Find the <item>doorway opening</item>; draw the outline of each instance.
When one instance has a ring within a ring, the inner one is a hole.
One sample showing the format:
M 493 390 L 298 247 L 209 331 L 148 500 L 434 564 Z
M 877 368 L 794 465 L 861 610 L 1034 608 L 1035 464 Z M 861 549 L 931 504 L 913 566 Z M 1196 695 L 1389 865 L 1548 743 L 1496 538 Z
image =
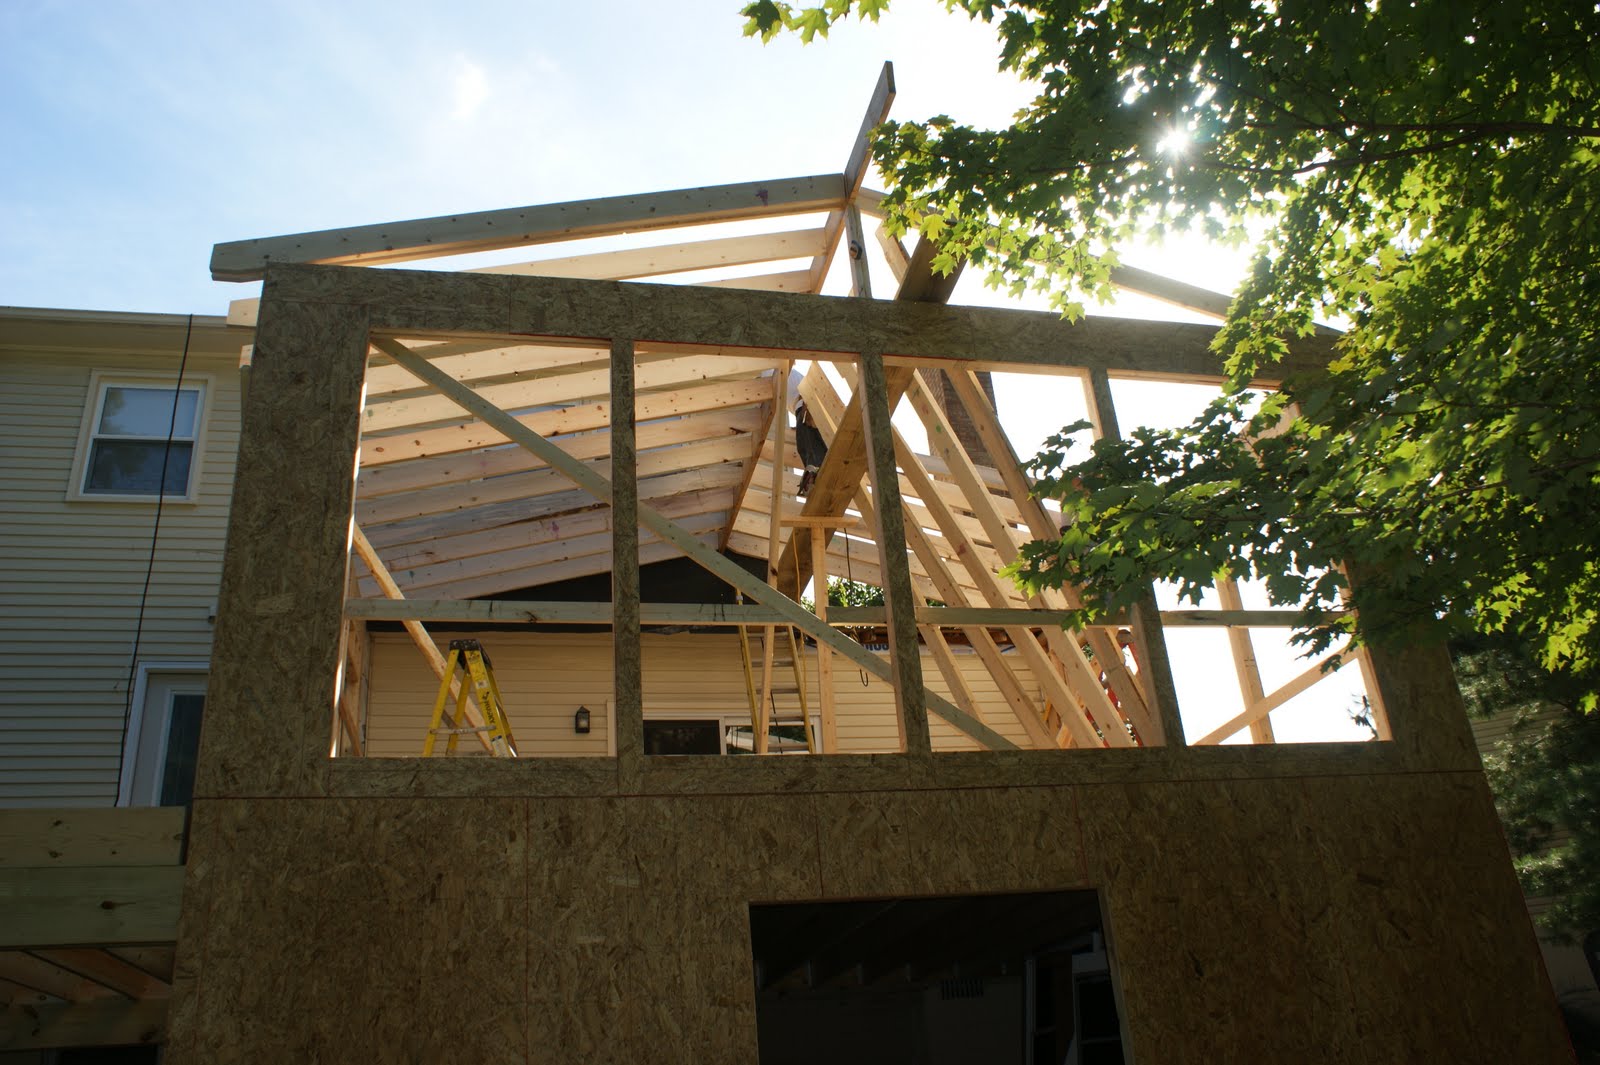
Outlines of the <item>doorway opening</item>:
M 891 1061 L 944 1065 L 978 1061 L 1008 1065 L 1118 1065 L 1125 1061 L 1119 1003 L 1096 891 L 1076 891 L 751 905 L 750 922 L 761 1065 L 846 1064 Z

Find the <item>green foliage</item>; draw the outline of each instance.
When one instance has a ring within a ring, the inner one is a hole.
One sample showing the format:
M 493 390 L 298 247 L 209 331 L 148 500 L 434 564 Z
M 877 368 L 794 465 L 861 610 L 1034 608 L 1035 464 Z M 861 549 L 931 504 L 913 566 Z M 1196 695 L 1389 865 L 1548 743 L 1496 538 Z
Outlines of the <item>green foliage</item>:
M 1600 836 L 1594 829 L 1600 822 L 1600 714 L 1581 713 L 1576 706 L 1585 689 L 1565 675 L 1553 675 L 1540 668 L 1523 649 L 1500 638 L 1475 637 L 1460 641 L 1453 647 L 1456 669 L 1469 710 L 1478 716 L 1505 715 L 1513 721 L 1503 741 L 1485 757 L 1485 767 L 1525 891 L 1531 897 L 1554 897 L 1555 903 L 1540 919 L 1549 931 L 1570 941 L 1600 926 Z
M 830 578 L 828 586 L 828 605 L 836 607 L 852 607 L 883 606 L 886 602 L 883 589 L 877 586 L 855 581 L 845 578 Z
M 945 263 L 966 257 L 1010 290 L 1047 290 L 1067 315 L 1081 314 L 1081 298 L 1107 296 L 1115 246 L 1140 232 L 1186 229 L 1231 241 L 1266 226 L 1266 236 L 1215 346 L 1231 386 L 1194 424 L 1173 432 L 1140 431 L 1073 461 L 1063 434 L 1035 462 L 1041 485 L 1075 520 L 1059 542 L 1031 544 L 1015 571 L 1026 584 L 1081 584 L 1093 611 L 1122 609 L 1149 579 L 1177 579 L 1193 594 L 1219 571 L 1264 579 L 1275 604 L 1330 603 L 1343 587 L 1339 561 L 1360 571 L 1358 639 L 1390 641 L 1473 632 L 1506 633 L 1533 650 L 1544 668 L 1582 678 L 1600 672 L 1600 413 L 1594 308 L 1600 300 L 1600 11 L 1590 2 L 1476 0 L 1333 5 L 1130 0 L 1011 3 L 946 0 L 946 6 L 996 24 L 1002 40 L 1001 66 L 1039 85 L 1038 97 L 1004 130 L 971 129 L 945 118 L 883 126 L 874 153 L 891 182 L 889 226 L 937 239 Z M 1321 316 L 1351 323 L 1327 374 L 1290 382 L 1253 417 L 1246 386 Z M 746 8 L 751 33 L 821 32 L 852 10 L 874 19 L 883 5 L 835 0 L 818 8 L 763 1 Z M 1319 648 L 1344 637 L 1338 626 L 1309 627 L 1304 636 Z M 1595 705 L 1592 683 L 1578 701 Z

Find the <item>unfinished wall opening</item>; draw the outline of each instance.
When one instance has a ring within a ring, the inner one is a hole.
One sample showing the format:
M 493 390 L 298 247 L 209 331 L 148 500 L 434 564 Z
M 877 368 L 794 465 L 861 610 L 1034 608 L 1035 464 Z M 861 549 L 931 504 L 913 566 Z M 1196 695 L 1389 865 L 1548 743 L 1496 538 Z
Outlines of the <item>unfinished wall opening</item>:
M 848 1065 L 900 1060 L 942 1065 L 981 1061 L 998 1065 L 1106 1065 L 1125 1061 L 1118 1000 L 1096 891 L 1053 892 L 751 905 L 750 922 L 761 1065 Z
M 1063 511 L 1032 497 L 1027 471 L 978 368 L 1009 365 L 1010 349 L 886 355 L 865 344 L 876 308 L 847 336 L 740 335 L 733 344 L 707 323 L 698 296 L 664 318 L 654 291 L 639 323 L 580 286 L 545 279 L 572 309 L 572 320 L 520 335 L 374 329 L 369 338 L 356 474 L 343 662 L 331 730 L 335 755 L 416 757 L 440 683 L 446 637 L 478 640 L 507 672 L 517 757 L 922 753 L 1020 749 L 1053 750 L 1278 741 L 1271 715 L 1286 725 L 1282 739 L 1388 738 L 1380 699 L 1357 663 L 1336 692 L 1318 664 L 1269 649 L 1296 611 L 1250 608 L 1251 587 L 1229 583 L 1198 611 L 1149 600 L 1075 632 L 1059 627 L 1082 597 L 1075 588 L 1020 589 L 1004 571 L 1028 540 L 1059 537 Z M 1035 397 L 1082 394 L 1059 410 L 1087 411 L 1099 437 L 1119 433 L 1109 370 L 1024 358 Z M 471 698 L 445 724 L 476 741 L 455 754 L 487 750 Z M 1232 658 L 1238 694 L 1216 692 L 1217 663 Z M 682 588 L 652 586 L 649 574 L 673 566 L 687 575 Z M 1321 727 L 1331 697 L 1335 720 L 1344 730 Z M 917 347 L 898 324 L 892 342 Z M 635 327 L 659 339 L 629 339 Z

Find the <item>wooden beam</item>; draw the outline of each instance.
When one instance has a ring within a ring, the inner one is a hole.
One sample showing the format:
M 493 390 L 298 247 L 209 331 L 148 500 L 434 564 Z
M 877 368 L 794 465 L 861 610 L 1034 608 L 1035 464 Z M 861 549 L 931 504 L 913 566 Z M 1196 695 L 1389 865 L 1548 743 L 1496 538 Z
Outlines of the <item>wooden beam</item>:
M 469 420 L 459 425 L 364 438 L 361 442 L 360 462 L 363 467 L 476 450 L 507 444 L 508 437 L 492 428 Z M 761 404 L 769 393 L 769 383 L 763 379 L 754 379 L 710 384 L 639 396 L 635 414 L 636 422 Z M 577 406 L 517 416 L 517 422 L 544 436 L 560 436 L 606 428 L 609 422 L 609 402 L 589 402 Z
M 603 398 L 608 390 L 607 368 L 601 367 L 556 378 L 535 377 L 531 379 L 473 385 L 474 389 L 487 400 L 506 410 L 539 409 Z M 654 360 L 637 369 L 637 390 L 663 390 L 718 381 L 732 381 L 769 375 L 782 361 L 764 357 L 714 356 L 692 356 L 683 358 Z M 429 394 L 409 394 L 385 401 L 370 400 L 363 412 L 363 432 L 377 434 L 459 419 L 459 409 L 440 396 Z
M 443 485 L 453 485 L 541 468 L 543 464 L 522 449 L 498 448 L 472 453 L 394 463 L 360 471 L 357 487 L 357 508 L 390 494 L 425 490 Z M 766 416 L 765 408 L 749 407 L 732 411 L 708 412 L 645 423 L 636 429 L 637 446 L 641 452 L 743 434 L 761 435 Z M 578 459 L 597 458 L 610 453 L 605 433 L 585 433 L 561 441 L 564 449 Z
M 749 598 L 777 610 L 786 621 L 839 652 L 865 670 L 890 682 L 895 675 L 888 665 L 849 638 L 841 636 L 787 596 L 782 595 L 650 507 L 642 505 L 637 509 L 639 521 Z M 477 397 L 470 389 L 434 370 L 424 359 L 412 353 L 396 341 L 380 339 L 375 342 L 395 360 L 413 370 L 418 377 L 444 393 L 456 397 L 462 407 L 487 422 L 520 445 L 536 452 L 548 463 L 567 472 L 574 482 L 603 502 L 611 502 L 611 483 L 499 409 Z M 1010 749 L 1015 745 L 947 701 L 929 693 L 928 702 L 945 720 L 991 749 Z
M 910 257 L 901 241 L 897 238 L 890 235 L 881 223 L 875 227 L 875 237 L 884 255 L 893 276 L 898 284 L 903 282 L 909 270 Z
M 998 689 L 1034 745 L 1041 748 L 1053 748 L 1059 745 L 1043 724 L 1041 710 L 1025 691 L 987 629 L 969 626 L 962 631 L 997 684 Z M 964 602 L 964 590 L 958 586 L 954 574 L 935 550 L 930 537 L 918 522 L 912 521 L 903 525 L 907 543 L 919 560 L 936 597 L 946 603 Z M 842 404 L 836 392 L 821 374 L 814 371 L 801 385 L 808 390 L 808 404 L 816 416 L 819 428 L 826 434 L 835 434 L 842 415 Z M 876 542 L 878 506 L 862 486 L 855 495 L 855 503 Z M 879 575 L 880 587 L 885 578 Z
M 831 652 L 825 644 L 818 643 L 816 657 L 818 677 L 818 700 L 822 728 L 821 749 L 823 753 L 838 753 L 838 738 Z M 806 538 L 810 541 L 817 590 L 814 595 L 815 611 L 818 619 L 826 625 L 828 621 L 828 577 L 823 530 L 811 527 Z M 811 728 L 808 720 L 805 727 Z
M 130 1001 L 115 997 L 91 1002 L 50 1005 L 13 1004 L 0 1013 L 0 1047 L 7 1051 L 23 1051 L 62 1048 L 108 1046 L 155 1045 L 165 1041 L 168 1004 L 164 999 Z
M 52 950 L 41 949 L 31 952 L 43 960 L 91 980 L 119 994 L 132 999 L 163 998 L 170 996 L 171 989 L 168 983 L 104 950 L 80 948 L 65 948 Z
M 458 623 L 505 624 L 589 624 L 608 627 L 612 619 L 609 603 L 526 600 L 431 599 L 414 597 L 398 600 L 383 598 L 349 599 L 344 606 L 346 618 L 375 621 L 413 620 Z M 646 625 L 699 626 L 761 626 L 781 623 L 783 614 L 758 604 L 642 603 L 641 622 Z M 1004 628 L 1016 626 L 1047 627 L 1064 622 L 1065 611 L 961 606 L 917 606 L 914 617 L 919 628 L 963 629 L 969 627 Z M 1162 611 L 1167 626 L 1222 627 L 1231 624 L 1259 626 L 1264 614 L 1272 624 L 1288 628 L 1300 616 L 1294 611 L 1231 611 Z M 887 615 L 882 607 L 832 607 L 828 619 L 835 628 L 885 624 Z M 1113 618 L 1099 623 L 1104 628 L 1126 627 L 1127 618 Z M 928 588 L 929 597 L 937 597 L 937 589 Z
M 426 586 L 414 586 L 418 594 L 455 596 L 466 598 L 503 593 L 577 576 L 609 571 L 612 535 L 609 529 L 610 510 L 605 509 L 598 515 L 608 521 L 605 531 L 553 543 L 522 552 L 515 549 L 462 560 L 463 565 L 453 575 Z M 726 509 L 708 512 L 696 512 L 676 518 L 680 525 L 700 539 L 715 543 L 728 515 Z M 661 550 L 668 545 L 652 532 L 641 533 L 641 564 L 647 554 L 654 561 L 673 556 L 672 550 Z M 676 507 L 668 506 L 661 509 L 675 511 Z
M 625 338 L 611 341 L 611 687 L 615 721 L 617 758 L 624 764 L 635 762 L 644 754 L 644 681 L 641 673 L 643 658 L 639 641 L 639 488 L 638 452 L 634 444 L 633 408 L 635 379 L 632 341 Z
M 488 479 L 460 482 L 356 503 L 357 520 L 365 527 L 407 521 L 431 515 L 479 514 L 489 504 L 515 502 L 521 511 L 530 500 L 570 491 L 570 481 L 541 463 L 530 461 L 527 472 L 509 472 Z M 747 436 L 742 441 L 739 434 L 725 432 L 709 439 L 646 452 L 638 459 L 637 476 L 641 478 L 659 477 L 705 467 L 742 465 L 752 447 Z M 596 433 L 563 442 L 564 448 L 573 458 L 591 460 L 603 474 L 610 469 L 610 435 Z M 374 532 L 375 542 L 384 539 Z
M 467 272 L 621 280 L 798 258 L 811 258 L 823 250 L 826 230 L 820 227 L 781 232 L 744 235 L 511 264 L 475 268 Z
M 768 720 L 774 704 L 773 698 L 777 627 L 770 625 L 764 628 L 762 642 L 761 685 L 754 721 L 753 750 L 755 754 L 766 754 L 770 743 Z M 771 468 L 771 504 L 765 557 L 767 562 L 766 582 L 770 586 L 777 587 L 777 568 L 781 554 L 781 526 L 784 473 L 784 464 L 775 461 Z M 775 456 L 786 454 L 788 445 L 789 375 L 785 374 L 774 383 L 774 418 L 772 428 L 772 443 Z M 738 516 L 736 511 L 729 519 L 730 538 Z
M 985 392 L 975 374 L 969 370 L 953 370 L 947 376 L 961 405 L 997 467 L 1007 495 L 1018 505 L 1020 515 L 1035 539 L 1054 540 L 1059 536 L 1059 515 L 1052 517 L 1033 493 L 1032 485 L 1024 474 L 1020 460 L 1002 428 Z M 1159 716 L 1153 713 L 1142 686 L 1127 670 L 1122 649 L 1113 634 L 1097 627 L 1087 631 L 1087 640 L 1108 680 L 1111 689 L 1139 722 L 1141 740 L 1148 745 L 1164 745 L 1166 731 Z M 1057 595 L 1045 594 L 1045 605 L 1082 606 L 1076 588 L 1066 587 Z
M 1101 742 L 1083 712 L 1089 704 L 1102 712 L 1106 742 L 1114 746 L 1131 746 L 1126 735 L 1116 736 L 1118 718 L 1098 704 L 1090 704 L 1090 694 L 1072 689 L 1056 672 L 1052 663 L 1025 626 L 1011 626 L 1007 633 L 1029 667 L 1035 679 L 1057 707 L 1059 715 L 1080 746 L 1097 747 Z M 946 536 L 956 544 L 956 554 L 981 594 L 988 599 L 991 607 L 1003 609 L 1007 596 L 997 576 L 977 558 L 972 545 L 960 531 L 946 529 Z M 953 518 L 935 494 L 929 491 L 930 507 L 939 526 L 954 525 Z M 915 483 L 927 476 L 917 468 L 914 458 L 907 458 L 904 467 Z M 1080 670 L 1077 687 L 1081 689 L 1088 687 Z M 1104 692 L 1094 685 L 1101 702 L 1105 702 Z
M 993 499 L 937 401 L 919 377 L 907 392 L 924 425 L 932 448 L 944 460 L 961 489 L 967 505 L 978 518 L 1001 563 L 1010 563 L 1018 554 L 1017 540 L 1011 526 L 1003 520 Z M 1125 730 L 1126 719 L 1133 720 L 1142 737 L 1151 733 L 1143 701 L 1129 684 L 1127 688 L 1132 698 L 1115 704 L 1101 684 L 1098 670 L 1090 664 L 1075 635 L 1070 636 L 1056 626 L 1044 630 L 1051 652 L 1063 663 L 1072 693 L 1098 724 L 1106 742 L 1113 746 L 1131 745 Z M 977 571 L 976 559 L 969 550 L 961 553 L 979 586 L 993 606 L 1004 606 L 1005 592 L 997 573 L 992 570 Z M 1048 660 L 1037 659 L 1039 650 L 1030 632 L 1013 634 L 1013 641 L 1045 675 L 1040 678 L 1047 690 L 1055 687 L 1055 672 Z M 1078 707 L 1063 704 L 1053 695 L 1064 721 L 1069 723 Z M 1093 729 L 1086 735 L 1077 735 L 1080 743 L 1092 742 Z M 1120 665 L 1120 659 L 1107 664 L 1108 675 Z M 918 465 L 914 454 L 908 458 L 908 466 Z M 1033 600 L 1042 606 L 1042 598 Z
M 889 418 L 898 396 L 878 355 L 864 351 L 860 358 L 860 410 L 872 487 L 877 506 L 877 537 L 888 618 L 888 632 L 895 701 L 903 751 L 915 757 L 932 754 L 914 613 L 917 602 L 912 589 L 896 461 L 895 434 Z M 819 557 L 827 530 L 813 530 L 813 557 Z
M 694 287 L 731 289 L 747 291 L 805 293 L 810 291 L 810 274 L 808 269 L 732 277 L 700 282 Z
M 250 281 L 261 279 L 269 263 L 308 263 L 376 265 L 620 233 L 841 208 L 848 198 L 844 175 L 823 175 L 593 199 L 378 224 L 222 243 L 214 246 L 210 269 L 215 280 Z
M 1324 657 L 1270 694 L 1248 705 L 1242 712 L 1194 742 L 1194 746 L 1216 745 L 1252 723 L 1263 719 L 1274 710 L 1315 685 L 1334 671 L 1327 668 L 1329 664 L 1352 652 L 1348 644 L 1338 650 Z
M 176 865 L 181 864 L 186 830 L 187 811 L 180 807 L 33 809 L 0 809 L 0 869 L 130 865 Z
M 117 997 L 117 993 L 93 980 L 44 960 L 29 952 L 18 950 L 0 950 L 0 980 L 4 980 L 9 988 L 23 988 L 23 1000 L 37 1002 L 47 1001 L 52 998 L 68 1002 L 83 1002 Z
M 545 338 L 589 338 L 611 334 L 635 336 L 637 343 L 725 346 L 816 353 L 851 359 L 860 350 L 882 351 L 887 358 L 988 363 L 1009 368 L 1103 369 L 1122 375 L 1218 383 L 1223 380 L 1222 358 L 1209 347 L 1218 330 L 1215 325 L 1144 321 L 1092 315 L 1071 323 L 1052 313 L 976 307 L 932 307 L 909 300 L 888 301 L 643 283 L 481 275 L 405 270 L 345 270 L 324 266 L 277 264 L 270 268 L 275 295 L 284 302 L 344 302 L 365 307 L 373 316 L 374 332 L 397 336 L 435 336 L 447 333 L 478 333 Z M 1263 375 L 1262 382 L 1324 370 L 1334 350 L 1331 338 L 1290 338 L 1286 358 Z M 951 278 L 909 275 L 901 290 L 936 296 Z
M 760 470 L 762 453 L 768 437 L 780 420 L 786 422 L 783 397 L 787 394 L 787 381 L 793 366 L 792 361 L 785 361 L 777 367 L 773 375 L 773 403 L 761 407 L 759 431 L 751 434 L 750 444 L 742 464 L 742 482 L 734 493 L 734 505 L 730 508 L 728 521 L 719 538 L 718 549 L 726 549 L 728 539 L 732 534 L 738 513 Z M 781 448 L 781 437 L 774 445 Z
M 399 600 L 404 599 L 404 594 L 359 526 L 351 521 L 351 545 L 387 598 Z M 446 676 L 446 660 L 423 625 L 416 621 L 404 621 L 404 627 L 436 678 L 442 682 Z M 464 727 L 483 729 L 484 721 L 473 697 L 469 691 L 464 710 L 467 720 Z M 456 705 L 460 688 L 459 682 L 453 677 L 450 682 L 449 705 Z M 485 750 L 492 750 L 492 746 L 485 731 L 472 732 Z
M 1116 287 L 1150 297 L 1173 306 L 1221 319 L 1226 318 L 1233 300 L 1231 295 L 1188 284 L 1166 276 L 1131 266 L 1120 265 L 1112 268 L 1110 275 L 1111 283 Z M 1322 324 L 1315 324 L 1316 335 L 1330 338 L 1340 336 L 1342 332 Z
M 1154 718 L 1160 723 L 1163 743 L 1169 746 L 1182 746 L 1186 742 L 1171 664 L 1152 585 L 1145 591 L 1132 610 L 1131 626 L 1142 680 L 1142 692 Z M 1121 438 L 1108 375 L 1103 369 L 1092 370 L 1084 381 L 1086 405 L 1098 439 L 1117 440 Z
M 863 226 L 859 210 L 852 204 L 845 209 L 845 231 L 847 238 L 847 251 L 852 281 L 852 296 L 859 298 L 871 298 L 872 293 Z
M 823 249 L 814 257 L 810 266 L 807 291 L 820 292 L 840 236 L 844 220 L 842 210 L 852 201 L 864 180 L 870 155 L 870 136 L 872 131 L 886 119 L 896 94 L 892 63 L 885 61 L 856 135 L 852 143 L 842 176 L 843 194 L 841 203 L 831 210 L 824 224 L 825 236 Z
M 164 866 L 134 866 L 0 869 L 0 949 L 17 949 L 174 943 L 185 870 L 179 865 Z
M 843 513 L 868 470 L 860 389 L 849 402 L 834 434 L 834 438 L 802 509 L 802 517 L 838 517 Z M 811 578 L 809 555 L 799 550 L 797 539 L 791 538 L 785 547 L 778 566 L 779 590 L 790 597 L 796 597 Z M 886 404 L 891 412 L 915 371 L 907 368 L 885 369 Z
M 1247 629 L 1240 627 L 1228 627 L 1227 636 L 1245 707 L 1253 706 L 1262 700 L 1265 694 L 1250 634 Z M 1225 610 L 1242 610 L 1242 601 L 1237 582 L 1231 576 L 1217 579 L 1216 586 L 1219 600 Z M 1253 744 L 1272 744 L 1275 739 L 1269 718 L 1264 717 L 1252 722 L 1249 727 Z

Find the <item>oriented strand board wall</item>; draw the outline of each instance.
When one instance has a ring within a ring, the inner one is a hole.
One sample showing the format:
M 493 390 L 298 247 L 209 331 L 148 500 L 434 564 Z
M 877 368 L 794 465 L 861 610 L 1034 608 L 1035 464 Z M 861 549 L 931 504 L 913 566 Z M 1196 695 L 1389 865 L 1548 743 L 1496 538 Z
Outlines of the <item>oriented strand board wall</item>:
M 680 296 L 665 287 L 310 267 L 272 267 L 265 285 L 255 381 L 223 584 L 211 705 L 202 735 L 167 1059 L 175 1065 L 245 1062 L 751 1062 L 755 1045 L 748 902 L 1092 887 L 1102 892 L 1133 1062 L 1563 1061 L 1565 1040 L 1441 649 L 1373 653 L 1395 737 L 1386 743 L 778 758 L 598 759 L 327 759 L 328 703 L 335 676 L 362 361 L 370 328 L 607 334 L 694 340 L 872 344 L 885 351 L 941 343 L 956 358 L 999 352 L 1026 337 L 964 328 L 970 313 L 874 301 Z M 1060 350 L 1060 322 L 1039 317 L 1031 351 Z M 590 292 L 615 310 L 563 327 Z M 1136 326 L 1146 352 L 1163 340 Z
M 474 1061 L 484 1063 L 631 1061 L 705 1063 L 756 1060 L 748 902 L 1093 887 L 1102 891 L 1135 1063 L 1441 1061 L 1561 1062 L 1564 1052 L 1505 857 L 1482 848 L 1495 826 L 1480 776 L 1458 773 L 806 794 L 533 798 L 215 799 L 196 803 L 192 854 L 205 854 L 204 872 L 190 865 L 181 980 L 168 1061 L 190 1063 Z
M 503 630 L 474 633 L 489 654 L 522 753 L 533 756 L 605 756 L 609 744 L 607 709 L 611 695 L 611 650 L 609 633 L 531 633 Z M 682 633 L 670 635 L 646 634 L 642 640 L 645 713 L 707 713 L 748 715 L 748 704 L 737 636 L 729 634 Z M 379 633 L 372 638 L 367 727 L 368 755 L 375 757 L 418 756 L 439 684 L 405 634 Z M 886 682 L 873 676 L 863 685 L 858 669 L 835 655 L 834 678 L 841 754 L 896 751 L 898 742 L 892 693 Z M 1028 745 L 1027 735 L 975 655 L 957 656 L 987 722 L 1020 747 Z M 974 742 L 935 716 L 930 725 L 937 750 L 977 749 Z M 814 714 L 818 710 L 815 648 L 805 651 L 808 702 Z M 948 698 L 948 689 L 932 658 L 924 654 L 924 675 L 929 688 Z M 572 714 L 582 704 L 593 711 L 593 731 L 585 737 L 572 732 Z M 445 650 L 451 635 L 440 633 L 435 640 Z M 759 654 L 756 650 L 756 679 L 759 686 Z
M 0 318 L 0 568 L 0 806 L 110 805 L 116 801 L 128 678 L 156 511 L 155 503 L 67 499 L 86 406 L 95 403 L 90 376 L 96 370 L 175 379 L 187 321 L 181 316 L 44 312 L 49 318 L 16 311 Z M 211 649 L 211 615 L 216 604 L 239 424 L 238 358 L 242 335 L 225 332 L 215 319 L 197 320 L 186 374 L 210 377 L 197 502 L 164 505 L 139 646 L 141 662 L 207 662 Z

